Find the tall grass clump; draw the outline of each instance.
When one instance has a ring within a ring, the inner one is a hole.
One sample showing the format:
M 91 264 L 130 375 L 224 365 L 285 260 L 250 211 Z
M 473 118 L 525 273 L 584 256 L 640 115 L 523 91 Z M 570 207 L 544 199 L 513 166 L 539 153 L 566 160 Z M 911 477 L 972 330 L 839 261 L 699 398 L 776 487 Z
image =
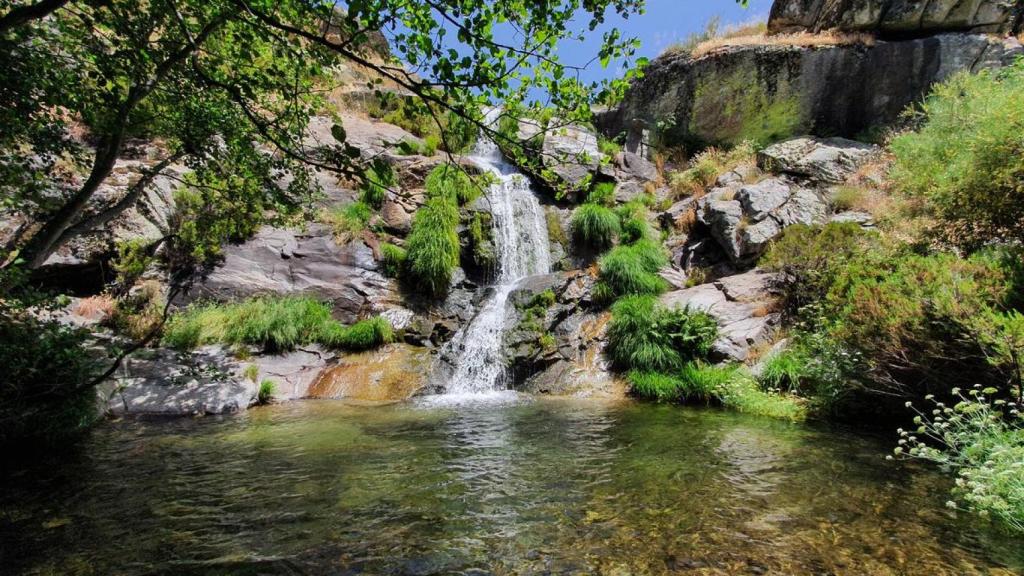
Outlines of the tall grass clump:
M 399 278 L 403 271 L 407 260 L 407 252 L 403 247 L 388 243 L 382 243 L 380 247 L 382 268 L 385 275 L 391 278 Z
M 1024 242 L 1024 138 L 1024 105 L 1024 61 L 1018 59 L 1017 63 L 997 71 L 987 70 L 974 75 L 962 73 L 936 86 L 921 108 L 920 118 L 924 121 L 920 129 L 897 137 L 890 145 L 896 159 L 890 175 L 899 191 L 926 199 L 941 223 L 939 232 L 944 240 L 968 250 L 974 250 L 993 241 Z
M 594 185 L 587 195 L 586 202 L 590 204 L 596 204 L 604 206 L 613 206 L 615 202 L 615 194 L 616 184 L 611 182 L 599 182 Z
M 407 253 L 406 273 L 411 285 L 418 287 L 433 297 L 443 296 L 448 290 L 452 274 L 459 263 L 460 246 L 457 231 L 459 213 L 453 199 L 444 195 L 430 198 L 416 213 L 406 245 Z
M 628 296 L 621 299 L 612 306 L 612 318 L 608 328 L 608 353 L 614 364 L 620 369 L 667 373 L 681 368 L 685 362 L 705 358 L 709 353 L 718 333 L 717 322 L 706 313 L 687 310 L 672 310 L 661 307 L 653 296 Z
M 367 169 L 360 189 L 361 195 L 361 201 L 368 206 L 378 209 L 382 206 L 388 190 L 394 187 L 397 183 L 397 179 L 393 168 L 386 162 L 381 160 L 377 160 Z
M 368 227 L 373 212 L 370 205 L 363 201 L 359 201 L 330 209 L 323 213 L 321 219 L 332 227 L 334 233 L 337 238 L 346 240 L 365 231 Z
M 361 350 L 391 341 L 390 324 L 385 330 L 386 319 L 376 318 L 347 327 L 332 319 L 329 306 L 315 299 L 304 297 L 258 297 L 246 301 L 228 304 L 213 303 L 193 306 L 173 316 L 165 326 L 163 341 L 165 345 L 181 350 L 187 350 L 210 344 L 249 345 L 259 346 L 269 352 L 279 352 L 291 350 L 298 346 L 316 343 L 331 347 Z M 369 324 L 373 330 L 366 328 L 362 324 Z
M 899 431 L 901 438 L 895 452 L 896 456 L 906 456 L 931 461 L 956 472 L 957 478 L 954 494 L 971 510 L 994 520 L 1011 531 L 1024 534 L 1024 407 L 1018 402 L 1009 402 L 998 398 L 997 391 L 976 385 L 964 393 L 959 389 L 953 389 L 953 401 L 946 403 L 929 396 L 925 399 L 933 405 L 930 411 L 918 411 L 914 421 L 916 429 Z M 957 508 L 958 503 L 951 501 L 949 506 Z
M 460 206 L 473 202 L 481 195 L 481 185 L 475 181 L 459 166 L 448 164 L 442 164 L 433 169 L 428 175 L 425 181 L 425 187 L 430 198 L 442 197 L 448 198 Z
M 673 172 L 669 177 L 670 185 L 677 196 L 692 196 L 699 197 L 704 195 L 708 189 L 712 187 L 720 175 L 735 169 L 744 164 L 753 164 L 757 148 L 753 142 L 745 141 L 728 150 L 714 147 L 708 148 L 697 154 L 690 160 L 687 168 L 680 172 Z
M 269 404 L 272 401 L 277 390 L 277 385 L 272 379 L 263 379 L 259 385 L 257 395 L 257 403 L 261 405 Z
M 607 296 L 612 297 L 643 294 L 651 295 L 660 294 L 668 288 L 668 284 L 657 272 L 668 263 L 668 257 L 664 248 L 654 241 L 645 239 L 630 245 L 619 245 L 599 260 L 600 281 Z
M 586 203 L 576 208 L 573 213 L 570 224 L 575 243 L 579 247 L 599 252 L 611 247 L 620 233 L 620 219 L 612 209 L 602 205 L 590 203 Z

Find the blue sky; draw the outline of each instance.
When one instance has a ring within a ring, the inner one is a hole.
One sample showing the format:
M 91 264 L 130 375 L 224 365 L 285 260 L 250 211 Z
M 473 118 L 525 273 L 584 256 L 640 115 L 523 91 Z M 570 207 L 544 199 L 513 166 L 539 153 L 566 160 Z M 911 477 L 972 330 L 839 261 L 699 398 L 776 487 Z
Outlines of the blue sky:
M 646 0 L 646 13 L 623 20 L 616 15 L 608 18 L 605 26 L 618 28 L 626 35 L 640 38 L 642 46 L 637 55 L 653 59 L 673 43 L 685 39 L 689 34 L 703 30 L 706 23 L 716 16 L 720 17 L 722 26 L 745 23 L 755 20 L 766 20 L 772 4 L 772 0 L 751 0 L 745 9 L 733 0 Z M 565 64 L 579 65 L 587 62 L 596 52 L 600 44 L 600 34 L 594 34 L 585 42 L 565 42 L 560 50 L 560 57 Z M 604 70 L 595 62 L 582 77 L 586 80 L 596 80 L 620 75 L 622 71 L 617 69 L 614 63 Z M 580 27 L 584 30 L 586 22 L 580 21 Z

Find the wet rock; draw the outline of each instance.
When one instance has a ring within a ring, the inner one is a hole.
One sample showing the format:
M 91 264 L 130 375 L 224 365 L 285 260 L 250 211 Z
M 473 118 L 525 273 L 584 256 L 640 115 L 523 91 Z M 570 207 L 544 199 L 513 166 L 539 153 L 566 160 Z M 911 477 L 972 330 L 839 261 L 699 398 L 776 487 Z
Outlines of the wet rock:
M 235 371 L 236 377 L 245 378 L 248 366 L 256 366 L 256 377 L 252 380 L 255 384 L 269 379 L 275 383 L 275 400 L 291 400 L 306 397 L 309 393 L 310 386 L 317 380 L 324 369 L 336 359 L 337 354 L 319 346 L 313 345 L 284 354 L 274 355 L 256 355 L 244 361 L 237 361 Z
M 427 386 L 427 380 L 433 369 L 433 357 L 428 349 L 404 344 L 391 344 L 377 350 L 344 356 L 338 364 L 325 370 L 310 387 L 309 396 L 313 398 L 330 398 L 369 402 L 394 402 L 408 399 Z
M 820 183 L 842 183 L 860 166 L 868 161 L 878 153 L 878 147 L 842 138 L 822 138 L 804 137 L 793 139 L 770 146 L 757 154 L 759 168 L 768 171 L 786 173 L 808 177 Z
M 366 315 L 381 311 L 400 300 L 395 283 L 382 275 L 372 249 L 361 241 L 353 241 L 341 246 L 336 243 L 330 230 L 321 225 L 313 224 L 304 232 L 268 227 L 262 228 L 253 238 L 242 244 L 224 248 L 224 262 L 211 272 L 187 297 L 186 301 L 201 298 L 229 301 L 265 294 L 294 295 L 310 295 L 332 303 L 335 317 L 343 322 L 351 323 Z
M 99 402 L 105 412 L 115 415 L 187 415 L 220 414 L 243 411 L 256 400 L 257 383 L 236 375 L 236 365 L 220 347 L 205 347 L 194 352 L 180 353 L 168 349 L 143 350 L 127 358 L 114 376 L 98 388 Z
M 714 346 L 714 353 L 723 359 L 742 361 L 747 359 L 751 348 L 770 341 L 781 319 L 780 314 L 774 311 L 778 297 L 775 287 L 777 279 L 776 275 L 754 270 L 746 273 L 723 278 L 716 282 L 667 293 L 660 298 L 661 303 L 669 308 L 698 310 L 706 312 L 715 318 L 719 327 L 719 337 Z

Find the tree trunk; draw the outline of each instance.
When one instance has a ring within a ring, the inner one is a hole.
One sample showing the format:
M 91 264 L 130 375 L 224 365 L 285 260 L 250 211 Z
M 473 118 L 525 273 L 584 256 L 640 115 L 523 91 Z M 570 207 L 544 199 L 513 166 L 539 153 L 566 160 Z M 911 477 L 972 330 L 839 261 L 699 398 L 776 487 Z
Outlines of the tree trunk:
M 41 0 L 40 2 L 26 6 L 12 8 L 7 14 L 0 18 L 0 33 L 31 21 L 43 18 L 67 4 L 69 0 Z

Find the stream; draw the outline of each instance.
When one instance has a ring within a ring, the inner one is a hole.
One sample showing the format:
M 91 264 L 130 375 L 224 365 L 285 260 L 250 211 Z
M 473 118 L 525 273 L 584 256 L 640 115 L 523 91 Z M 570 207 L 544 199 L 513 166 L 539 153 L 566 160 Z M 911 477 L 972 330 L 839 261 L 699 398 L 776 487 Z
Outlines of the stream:
M 338 401 L 304 401 L 253 409 L 237 417 L 168 420 L 123 420 L 98 427 L 74 453 L 4 467 L 0 500 L 0 564 L 5 574 L 116 575 L 325 574 L 831 574 L 914 575 L 1015 574 L 1024 568 L 1024 548 L 968 515 L 945 508 L 951 481 L 932 467 L 884 460 L 892 441 L 836 430 L 784 423 L 715 410 L 615 402 L 523 398 L 517 401 L 449 406 L 399 405 L 363 408 Z

